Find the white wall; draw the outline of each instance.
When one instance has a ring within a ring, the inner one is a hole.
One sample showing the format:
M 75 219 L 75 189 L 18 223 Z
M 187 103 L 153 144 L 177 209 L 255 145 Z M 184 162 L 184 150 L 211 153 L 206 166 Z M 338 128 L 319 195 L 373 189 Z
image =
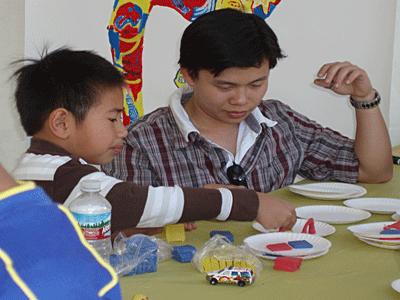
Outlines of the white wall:
M 392 77 L 391 83 L 390 102 L 389 118 L 390 122 L 389 131 L 392 141 L 392 145 L 400 145 L 400 50 L 399 52 L 400 46 L 400 0 L 398 0 L 397 7 L 396 16 L 395 34 L 394 32 L 395 40 L 393 49 L 396 49 L 393 54 Z
M 19 123 L 18 116 L 14 108 L 13 95 L 13 86 L 8 79 L 12 74 L 14 69 L 9 66 L 10 62 L 23 58 L 24 52 L 24 21 L 25 16 L 24 11 L 24 0 L 1 0 L 0 3 L 0 69 L 0 102 L 1 106 L 0 113 L 0 162 L 8 171 L 12 171 L 16 165 L 18 157 L 25 151 L 24 142 L 24 133 Z
M 277 34 L 281 45 L 288 57 L 278 64 L 277 68 L 271 72 L 269 89 L 265 97 L 279 99 L 287 103 L 300 112 L 353 138 L 355 130 L 354 111 L 350 106 L 346 98 L 336 96 L 312 86 L 314 76 L 323 63 L 339 60 L 348 60 L 358 65 L 367 71 L 375 88 L 380 91 L 383 98 L 382 109 L 386 122 L 390 126 L 389 111 L 392 76 L 394 32 L 397 0 L 386 0 L 379 3 L 375 0 L 311 0 L 305 1 L 283 0 L 267 20 Z M 71 0 L 65 1 L 43 0 L 26 0 L 25 51 L 28 57 L 37 57 L 44 44 L 48 44 L 51 49 L 66 45 L 79 49 L 93 49 L 111 61 L 111 57 L 106 28 L 109 22 L 114 0 Z M 151 14 L 147 23 L 144 50 L 143 97 L 145 113 L 159 106 L 167 104 L 167 96 L 176 89 L 172 81 L 177 69 L 178 51 L 180 37 L 184 29 L 189 23 L 173 10 L 156 6 Z M 393 145 L 400 144 L 400 132 L 391 130 Z M 392 110 L 390 115 L 393 119 L 396 114 Z

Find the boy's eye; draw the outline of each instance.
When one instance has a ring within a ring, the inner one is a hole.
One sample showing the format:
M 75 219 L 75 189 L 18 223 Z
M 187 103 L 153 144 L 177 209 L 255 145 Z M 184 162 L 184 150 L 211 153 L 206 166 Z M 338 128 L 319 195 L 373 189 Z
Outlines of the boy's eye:
M 112 122 L 116 122 L 118 120 L 116 119 L 108 119 Z

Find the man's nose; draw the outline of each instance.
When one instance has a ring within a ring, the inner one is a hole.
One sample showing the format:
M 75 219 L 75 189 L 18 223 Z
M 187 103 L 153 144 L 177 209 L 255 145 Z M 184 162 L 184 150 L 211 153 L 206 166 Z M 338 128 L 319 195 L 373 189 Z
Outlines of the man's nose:
M 246 103 L 247 101 L 247 95 L 246 88 L 244 87 L 240 87 L 236 89 L 235 93 L 231 99 L 231 104 L 240 105 L 242 105 Z

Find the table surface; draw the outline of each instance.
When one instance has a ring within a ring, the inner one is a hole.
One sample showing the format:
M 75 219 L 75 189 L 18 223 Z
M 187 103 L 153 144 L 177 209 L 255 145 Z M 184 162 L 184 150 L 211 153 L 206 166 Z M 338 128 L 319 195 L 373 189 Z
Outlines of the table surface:
M 157 272 L 122 277 L 120 281 L 122 289 L 123 299 L 130 300 L 136 294 L 144 294 L 151 300 L 162 299 L 265 299 L 400 299 L 400 294 L 391 287 L 391 282 L 400 278 L 400 251 L 375 247 L 358 240 L 347 228 L 349 225 L 377 222 L 394 221 L 390 214 L 385 215 L 373 214 L 370 218 L 357 223 L 333 225 L 336 229 L 335 233 L 326 237 L 333 244 L 327 254 L 313 259 L 304 260 L 300 269 L 295 272 L 286 272 L 273 269 L 274 260 L 264 260 L 264 268 L 253 284 L 243 287 L 227 284 L 210 285 L 205 279 L 205 274 L 201 273 L 189 263 L 181 263 L 172 259 L 159 263 Z M 190 244 L 199 249 L 209 239 L 211 230 L 229 230 L 234 236 L 234 245 L 240 245 L 246 237 L 260 233 L 252 227 L 253 222 L 222 222 L 202 221 L 197 223 L 198 229 L 191 232 L 186 232 L 186 242 L 172 242 L 172 246 Z M 363 197 L 400 198 L 400 166 L 394 165 L 394 177 L 390 182 L 382 184 L 357 184 L 366 188 L 368 192 Z M 309 205 L 335 205 L 344 206 L 343 201 L 328 201 L 311 199 L 293 193 L 286 187 L 270 193 L 292 203 L 297 207 Z M 307 183 L 312 182 L 307 180 L 300 183 Z

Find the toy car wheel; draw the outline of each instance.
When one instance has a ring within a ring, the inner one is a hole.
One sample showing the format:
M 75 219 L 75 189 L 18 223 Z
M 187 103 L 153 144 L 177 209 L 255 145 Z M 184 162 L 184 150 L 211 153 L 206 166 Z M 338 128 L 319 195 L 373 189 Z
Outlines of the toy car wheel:
M 238 284 L 239 287 L 244 287 L 245 286 L 245 282 L 243 281 L 239 281 Z
M 215 285 L 219 282 L 214 278 L 210 280 L 210 284 L 213 285 Z

